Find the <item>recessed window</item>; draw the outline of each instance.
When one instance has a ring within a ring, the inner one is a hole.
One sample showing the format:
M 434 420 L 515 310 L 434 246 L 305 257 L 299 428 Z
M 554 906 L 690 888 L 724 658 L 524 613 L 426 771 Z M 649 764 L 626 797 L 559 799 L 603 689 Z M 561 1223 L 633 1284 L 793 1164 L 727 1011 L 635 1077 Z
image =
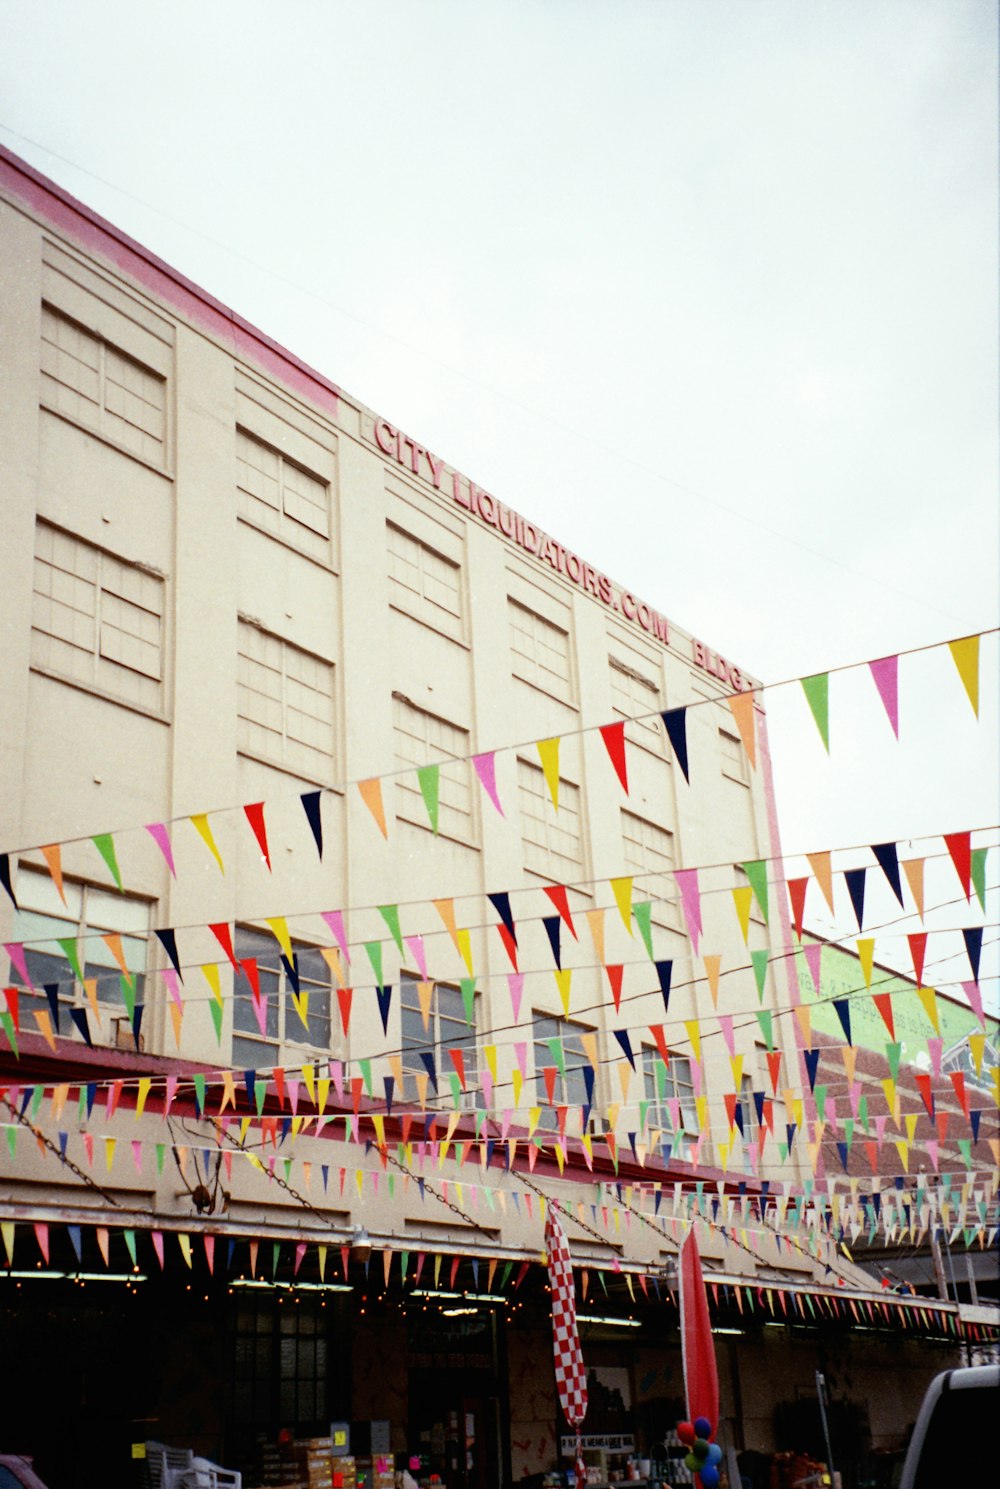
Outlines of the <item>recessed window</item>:
M 556 1107 L 565 1105 L 582 1107 L 588 1104 L 587 1082 L 584 1072 L 591 1066 L 583 1042 L 583 1036 L 593 1032 L 590 1028 L 564 1018 L 535 1014 L 533 1020 L 535 1087 L 535 1101 L 542 1109 L 541 1126 L 553 1129 L 557 1124 Z M 559 1047 L 550 1041 L 560 1041 L 565 1076 L 559 1071 Z M 553 1098 L 550 1106 L 548 1086 L 552 1082 Z
M 568 632 L 515 600 L 508 597 L 508 612 L 514 675 L 540 688 L 565 702 L 572 702 L 570 639 Z
M 238 645 L 238 749 L 244 753 L 277 765 L 306 779 L 326 783 L 332 776 L 334 761 L 334 667 L 329 663 L 245 621 L 240 621 Z
M 254 523 L 286 539 L 294 546 L 316 557 L 328 557 L 330 530 L 330 489 L 327 482 L 244 429 L 236 430 L 237 480 L 240 514 Z
M 417 768 L 436 763 L 441 763 L 438 781 L 438 831 L 465 844 L 474 841 L 473 800 L 470 777 L 468 731 L 417 707 L 399 695 L 393 695 L 394 750 L 396 770 L 404 772 L 396 778 L 397 814 L 407 821 L 423 827 L 430 827 L 430 819 L 416 773 Z
M 698 1132 L 697 1112 L 690 1059 L 670 1051 L 669 1064 L 664 1062 L 658 1050 L 646 1047 L 643 1052 L 643 1077 L 645 1097 L 650 1103 L 647 1113 L 647 1128 L 695 1139 Z
M 460 988 L 435 982 L 426 1001 L 427 1023 L 425 1027 L 419 979 L 409 973 L 402 973 L 400 989 L 404 1098 L 409 1101 L 419 1100 L 419 1094 L 415 1076 L 429 1076 L 432 1066 L 437 1082 L 439 1096 L 444 1100 L 451 1087 L 450 1078 L 457 1068 L 448 1051 L 460 1050 L 467 1088 L 460 1098 L 460 1105 L 473 1107 L 478 1076 L 477 1031 L 480 1001 L 478 995 L 473 998 L 471 1026 L 467 1019 L 465 1004 Z M 426 1088 L 432 1097 L 432 1084 Z
M 48 306 L 42 306 L 41 397 L 45 407 L 103 435 L 129 452 L 155 465 L 163 466 L 166 436 L 165 380 L 114 346 Z
M 280 1064 L 291 1049 L 301 1059 L 303 1047 L 325 1057 L 331 1053 L 330 972 L 319 949 L 292 941 L 292 959 L 285 957 L 273 935 L 237 925 L 233 945 L 238 960 L 253 959 L 260 993 L 258 1000 L 250 978 L 242 971 L 234 980 L 232 1064 L 255 1069 Z
M 542 769 L 519 758 L 517 764 L 522 838 L 526 865 L 538 872 L 563 882 L 579 874 L 583 860 L 580 790 L 578 786 L 559 777 L 559 813 L 554 810 Z
M 679 909 L 676 888 L 671 875 L 676 866 L 675 841 L 672 832 L 623 808 L 621 812 L 622 834 L 625 864 L 629 871 L 643 879 L 643 888 L 653 901 L 657 918 L 670 925 L 679 925 Z
M 394 605 L 453 639 L 460 640 L 463 634 L 461 574 L 460 566 L 393 523 L 386 525 L 389 563 L 390 597 Z
M 740 739 L 726 730 L 720 728 L 719 736 L 722 765 L 722 771 L 725 776 L 744 785 L 749 786 L 749 766 L 744 747 Z
M 616 715 L 630 721 L 626 726 L 626 736 L 631 742 L 639 744 L 662 755 L 664 734 L 659 715 L 661 710 L 660 691 L 655 680 L 613 655 L 608 659 L 613 707 Z
M 164 580 L 40 521 L 36 526 L 32 623 L 32 665 L 143 707 L 158 709 L 162 701 Z

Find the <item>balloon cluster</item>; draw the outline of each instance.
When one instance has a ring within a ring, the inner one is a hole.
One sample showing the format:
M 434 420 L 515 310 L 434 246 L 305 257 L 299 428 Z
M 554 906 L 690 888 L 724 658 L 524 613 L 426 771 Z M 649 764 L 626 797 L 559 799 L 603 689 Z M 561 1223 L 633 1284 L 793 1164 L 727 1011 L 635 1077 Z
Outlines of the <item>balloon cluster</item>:
M 719 1478 L 718 1466 L 722 1456 L 722 1450 L 718 1443 L 710 1441 L 714 1430 L 711 1422 L 705 1417 L 698 1417 L 692 1422 L 681 1422 L 677 1428 L 677 1435 L 680 1442 L 689 1449 L 683 1461 L 688 1470 L 699 1475 L 703 1489 L 717 1489 Z

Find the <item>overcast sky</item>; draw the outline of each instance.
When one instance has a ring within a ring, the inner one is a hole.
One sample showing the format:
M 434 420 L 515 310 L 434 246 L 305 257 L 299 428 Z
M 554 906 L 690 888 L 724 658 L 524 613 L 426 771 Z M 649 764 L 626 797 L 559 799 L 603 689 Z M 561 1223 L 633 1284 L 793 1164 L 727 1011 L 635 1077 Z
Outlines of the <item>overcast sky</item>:
M 0 0 L 0 140 L 340 384 L 661 611 L 767 682 L 993 628 L 998 620 L 997 6 L 984 0 L 362 0 L 354 2 Z M 896 746 L 867 676 L 833 679 L 831 760 L 828 764 L 797 688 L 769 697 L 786 847 L 811 849 L 998 823 L 996 639 L 984 644 L 982 721 L 978 726 L 942 653 L 900 664 L 902 742 Z

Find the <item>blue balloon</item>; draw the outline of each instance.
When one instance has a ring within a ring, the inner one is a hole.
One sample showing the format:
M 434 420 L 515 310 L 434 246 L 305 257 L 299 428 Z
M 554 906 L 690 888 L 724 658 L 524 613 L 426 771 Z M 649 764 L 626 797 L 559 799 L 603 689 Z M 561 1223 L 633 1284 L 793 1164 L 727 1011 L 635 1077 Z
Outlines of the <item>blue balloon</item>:
M 700 1416 L 694 1420 L 695 1433 L 698 1437 L 707 1438 L 711 1437 L 712 1433 L 712 1425 L 709 1419 L 703 1416 Z
M 700 1477 L 704 1489 L 715 1489 L 719 1482 L 719 1474 L 718 1470 L 714 1465 L 706 1464 L 700 1471 Z
M 722 1453 L 721 1446 L 717 1443 L 712 1442 L 709 1446 L 707 1460 L 709 1465 L 716 1465 L 721 1461 Z

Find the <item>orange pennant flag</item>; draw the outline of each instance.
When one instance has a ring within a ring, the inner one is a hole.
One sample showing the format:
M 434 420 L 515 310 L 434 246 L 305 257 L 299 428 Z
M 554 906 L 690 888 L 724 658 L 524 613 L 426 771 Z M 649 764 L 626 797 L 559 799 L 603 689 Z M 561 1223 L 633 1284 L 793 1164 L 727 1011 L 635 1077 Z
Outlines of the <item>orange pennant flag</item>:
M 53 1035 L 50 1015 L 47 1009 L 40 1010 L 34 1009 L 33 1015 L 40 1031 L 50 1048 L 55 1052 L 56 1046 Z
M 901 864 L 905 874 L 907 882 L 916 905 L 921 921 L 924 919 L 924 872 L 925 862 L 923 858 L 908 860 L 903 860 Z
M 432 901 L 456 949 L 459 951 L 458 932 L 453 899 L 437 899 Z
M 721 955 L 704 955 L 703 961 L 713 1003 L 713 1006 L 717 1007 L 721 961 Z
M 127 965 L 124 954 L 121 935 L 117 933 L 108 933 L 103 935 L 102 939 L 112 953 L 122 973 L 130 985 L 134 982 L 134 978 Z
M 806 1049 L 811 1047 L 811 1012 L 809 1007 L 804 1004 L 796 1005 L 795 1011 L 800 1027 L 803 1045 Z
M 181 1005 L 171 1001 L 168 1006 L 171 1019 L 177 1048 L 180 1049 L 181 1039 L 181 1027 L 183 1015 L 183 1009 Z
M 755 713 L 753 692 L 747 691 L 729 695 L 726 700 L 730 708 L 752 769 L 756 769 Z
M 56 844 L 42 847 L 41 851 L 44 857 L 52 879 L 57 889 L 62 903 L 66 906 L 61 861 L 61 846 Z
M 387 829 L 383 803 L 381 783 L 380 778 L 376 777 L 357 782 L 358 789 L 362 799 L 376 823 L 383 837 L 387 839 Z
M 605 964 L 604 910 L 600 909 L 586 910 L 585 914 L 597 958 L 601 965 Z
M 829 850 L 805 855 L 830 911 L 834 914 L 834 903 L 831 858 Z
M 979 634 L 948 642 L 951 655 L 973 710 L 978 719 L 979 710 L 979 645 L 980 639 Z

